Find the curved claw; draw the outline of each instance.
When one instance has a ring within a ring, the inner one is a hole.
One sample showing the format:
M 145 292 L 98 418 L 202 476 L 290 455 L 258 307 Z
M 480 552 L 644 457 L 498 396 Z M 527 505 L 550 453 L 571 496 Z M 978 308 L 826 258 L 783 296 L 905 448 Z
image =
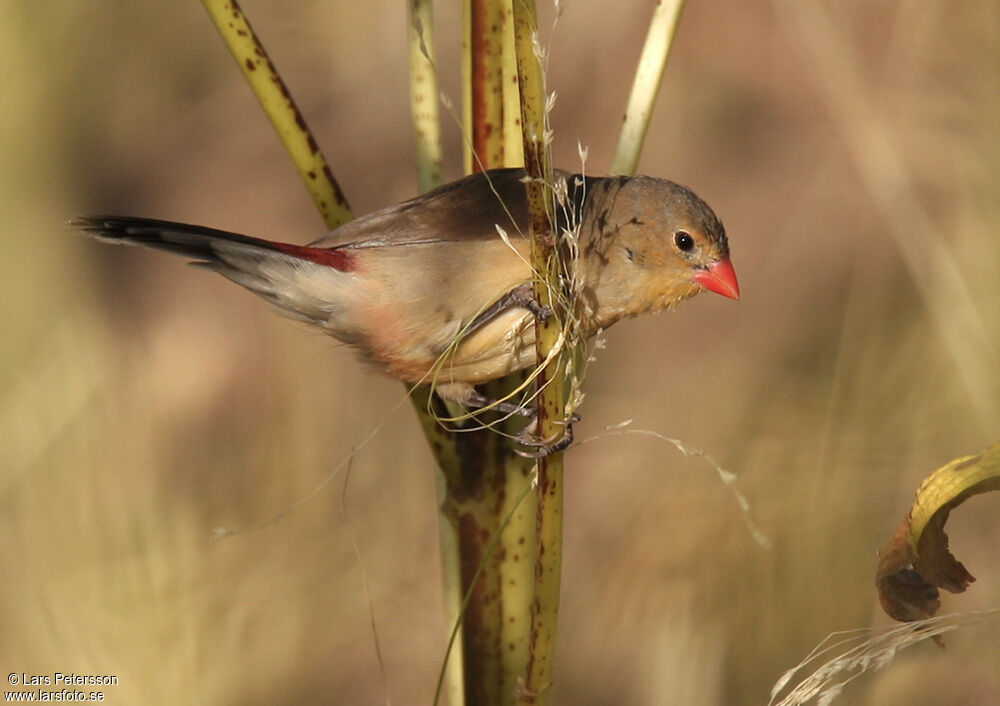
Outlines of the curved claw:
M 535 448 L 530 451 L 518 449 L 513 450 L 518 455 L 527 458 L 542 458 L 564 450 L 570 446 L 574 440 L 574 435 L 572 423 L 568 423 L 562 437 L 553 442 L 532 438 L 529 433 L 525 435 L 524 431 L 527 431 L 528 427 L 519 434 L 517 440 L 520 444 Z

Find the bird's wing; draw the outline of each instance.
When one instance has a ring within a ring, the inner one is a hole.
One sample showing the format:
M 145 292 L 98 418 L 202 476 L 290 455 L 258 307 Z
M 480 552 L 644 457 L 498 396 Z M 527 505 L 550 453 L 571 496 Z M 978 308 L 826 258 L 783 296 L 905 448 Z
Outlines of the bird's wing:
M 352 249 L 423 244 L 442 242 L 464 242 L 497 238 L 497 225 L 512 238 L 526 236 L 529 220 L 522 168 L 493 170 L 474 174 L 407 201 L 358 218 L 338 228 L 312 243 L 311 247 Z

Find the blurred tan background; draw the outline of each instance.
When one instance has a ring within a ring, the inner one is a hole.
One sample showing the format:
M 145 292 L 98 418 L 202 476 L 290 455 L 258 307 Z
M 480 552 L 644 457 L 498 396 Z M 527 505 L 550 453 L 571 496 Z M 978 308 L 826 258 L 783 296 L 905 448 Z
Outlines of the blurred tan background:
M 0 117 L 0 324 L 0 663 L 8 672 L 116 674 L 121 684 L 105 688 L 110 704 L 384 703 L 429 704 L 446 639 L 439 582 L 433 465 L 400 386 L 364 371 L 347 349 L 276 316 L 238 287 L 162 255 L 100 245 L 68 233 L 62 224 L 74 214 L 108 212 L 182 220 L 302 243 L 319 236 L 323 226 L 199 2 L 74 1 L 0 3 L 0 49 L 5 101 Z M 873 592 L 875 554 L 902 518 L 922 477 L 953 457 L 982 450 L 1000 438 L 1000 4 L 976 0 L 809 3 L 690 0 L 685 12 L 639 170 L 690 184 L 725 220 L 744 296 L 739 304 L 704 295 L 669 314 L 619 324 L 592 370 L 578 439 L 625 420 L 704 449 L 734 473 L 773 549 L 755 545 L 734 500 L 709 466 L 649 437 L 611 437 L 580 446 L 568 455 L 565 573 L 554 700 L 557 704 L 765 704 L 773 682 L 831 631 L 887 624 Z M 244 6 L 304 111 L 358 214 L 415 194 L 406 81 L 404 4 L 246 0 Z M 552 43 L 549 85 L 560 94 L 553 118 L 558 165 L 575 168 L 577 140 L 590 147 L 589 172 L 606 169 L 652 3 L 567 0 Z M 1000 704 L 1000 626 L 995 622 L 950 634 L 946 652 L 924 643 L 850 685 L 839 704 Z M 955 512 L 949 526 L 953 550 L 979 579 L 966 595 L 944 597 L 944 612 L 1000 606 L 1000 499 L 983 495 Z M 256 527 L 310 493 L 375 428 L 379 434 L 355 459 L 344 504 L 341 476 L 275 525 L 213 543 L 213 527 Z M 438 42 L 443 88 L 458 105 L 458 9 L 439 1 Z M 447 121 L 448 178 L 460 175 L 459 134 Z M 367 578 L 385 670 L 377 662 L 362 575 Z

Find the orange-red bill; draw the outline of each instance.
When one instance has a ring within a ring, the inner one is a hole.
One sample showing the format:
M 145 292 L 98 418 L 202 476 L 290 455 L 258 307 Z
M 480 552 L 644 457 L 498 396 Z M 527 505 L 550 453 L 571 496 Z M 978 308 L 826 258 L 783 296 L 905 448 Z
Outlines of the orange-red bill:
M 697 270 L 693 277 L 694 281 L 709 290 L 735 300 L 739 300 L 740 296 L 739 285 L 735 271 L 728 257 L 709 265 L 704 269 Z

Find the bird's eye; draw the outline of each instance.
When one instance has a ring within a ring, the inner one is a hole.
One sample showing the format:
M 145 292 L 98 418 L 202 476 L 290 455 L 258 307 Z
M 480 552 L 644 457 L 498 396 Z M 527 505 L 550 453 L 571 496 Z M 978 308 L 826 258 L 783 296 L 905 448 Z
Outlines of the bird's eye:
M 692 236 L 688 233 L 684 231 L 677 231 L 674 235 L 674 242 L 677 248 L 683 252 L 689 252 L 695 247 L 695 242 Z

